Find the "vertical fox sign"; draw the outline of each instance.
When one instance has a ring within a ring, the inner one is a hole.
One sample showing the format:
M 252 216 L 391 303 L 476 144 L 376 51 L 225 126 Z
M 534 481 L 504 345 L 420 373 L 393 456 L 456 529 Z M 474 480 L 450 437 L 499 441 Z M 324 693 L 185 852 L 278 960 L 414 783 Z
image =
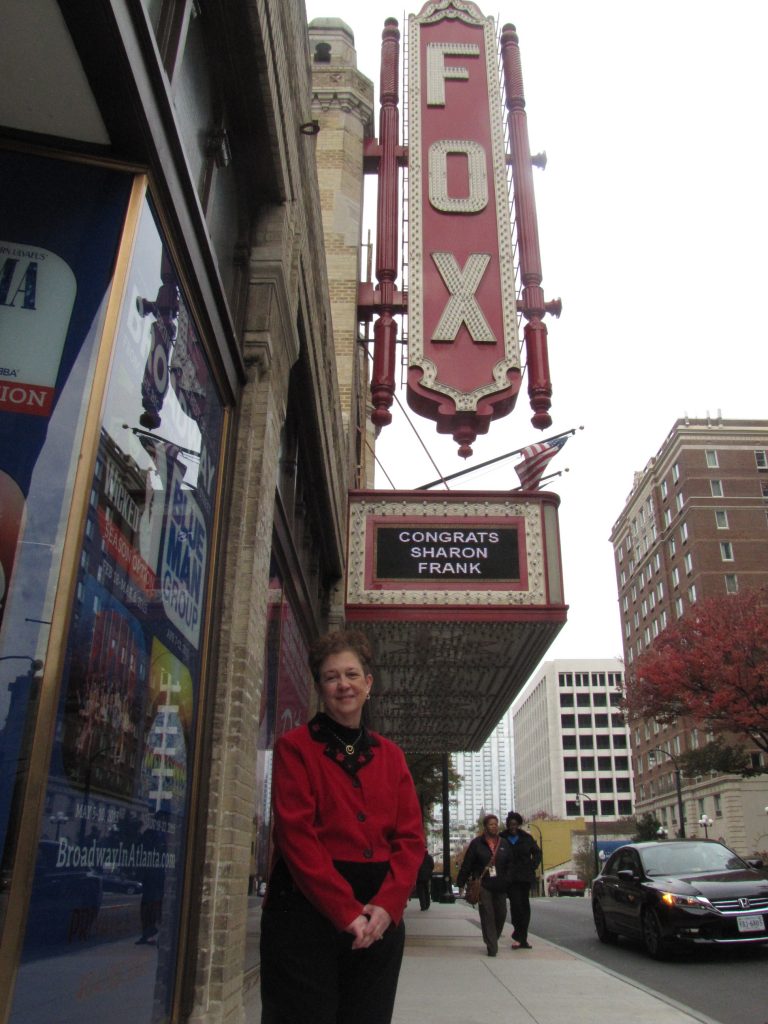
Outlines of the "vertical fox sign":
M 407 148 L 398 144 L 398 74 L 399 32 L 396 19 L 387 19 L 382 37 L 380 137 L 365 140 L 365 167 L 379 179 L 375 287 L 368 281 L 360 284 L 358 307 L 359 319 L 369 322 L 376 314 L 371 385 L 372 420 L 377 430 L 390 422 L 395 389 L 397 314 L 408 313 L 408 403 L 417 413 L 436 421 L 438 432 L 452 434 L 463 457 L 471 455 L 476 436 L 487 432 L 491 421 L 509 413 L 515 405 L 522 378 L 517 314 L 524 318 L 525 370 L 534 428 L 550 427 L 551 386 L 545 315 L 560 316 L 561 301 L 544 299 L 531 164 L 545 165 L 545 160 L 530 155 L 518 36 L 513 24 L 502 27 L 497 48 L 494 22 L 467 0 L 431 0 L 409 21 L 408 52 L 409 139 Z M 397 240 L 398 168 L 408 164 L 408 291 L 397 291 Z M 513 251 L 507 168 L 512 170 L 517 237 Z M 499 66 L 503 75 L 510 149 L 505 144 Z
M 461 455 L 468 456 L 477 434 L 487 432 L 490 421 L 508 413 L 514 406 L 521 382 L 514 265 L 497 45 L 493 18 L 485 18 L 476 5 L 458 0 L 440 0 L 426 4 L 418 15 L 409 18 L 409 282 L 408 305 L 409 354 L 408 403 L 417 412 L 436 421 L 439 432 L 454 434 Z

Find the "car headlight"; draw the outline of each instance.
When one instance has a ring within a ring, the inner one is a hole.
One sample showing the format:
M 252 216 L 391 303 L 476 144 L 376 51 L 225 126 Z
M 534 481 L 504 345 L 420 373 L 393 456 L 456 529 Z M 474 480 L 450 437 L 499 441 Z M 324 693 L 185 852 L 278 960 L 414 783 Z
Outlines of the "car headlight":
M 660 900 L 668 906 L 691 907 L 701 908 L 710 905 L 708 901 L 701 897 L 684 895 L 671 892 L 663 892 Z

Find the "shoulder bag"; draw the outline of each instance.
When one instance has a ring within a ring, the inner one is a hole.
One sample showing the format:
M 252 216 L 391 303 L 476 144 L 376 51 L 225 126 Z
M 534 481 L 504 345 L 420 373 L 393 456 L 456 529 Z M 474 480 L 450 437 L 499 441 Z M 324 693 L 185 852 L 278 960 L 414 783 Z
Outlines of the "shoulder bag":
M 487 867 L 479 878 L 472 878 L 468 880 L 465 889 L 465 901 L 470 905 L 475 906 L 479 902 L 482 885 L 482 876 L 487 872 Z

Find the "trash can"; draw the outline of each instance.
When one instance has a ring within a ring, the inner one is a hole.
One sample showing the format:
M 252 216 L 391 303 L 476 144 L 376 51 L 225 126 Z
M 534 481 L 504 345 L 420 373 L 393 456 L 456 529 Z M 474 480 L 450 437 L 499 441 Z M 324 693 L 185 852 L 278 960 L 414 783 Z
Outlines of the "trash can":
M 440 901 L 445 893 L 445 877 L 443 872 L 433 872 L 431 877 L 430 888 L 431 897 L 433 901 Z

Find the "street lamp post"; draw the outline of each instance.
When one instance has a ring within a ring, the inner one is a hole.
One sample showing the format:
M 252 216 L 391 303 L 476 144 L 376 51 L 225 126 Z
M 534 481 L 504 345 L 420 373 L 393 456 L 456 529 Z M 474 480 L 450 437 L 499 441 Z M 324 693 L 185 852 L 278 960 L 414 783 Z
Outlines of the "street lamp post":
M 660 747 L 653 747 L 649 752 L 649 756 L 655 751 L 662 753 L 672 761 L 674 766 L 675 781 L 677 797 L 679 820 L 679 827 L 678 834 L 681 839 L 686 838 L 684 814 L 684 807 L 682 794 L 681 771 L 677 758 L 666 750 Z M 655 763 L 655 757 L 651 760 Z
M 597 843 L 597 836 L 596 813 L 597 803 L 595 798 L 579 792 L 575 794 L 582 799 L 590 801 L 592 806 L 591 814 L 592 818 L 593 834 L 593 849 L 595 877 L 599 876 L 600 870 Z
M 714 824 L 713 819 L 709 818 L 706 814 L 702 814 L 698 821 L 699 825 L 704 828 L 705 834 L 705 839 L 708 839 L 708 828 Z

